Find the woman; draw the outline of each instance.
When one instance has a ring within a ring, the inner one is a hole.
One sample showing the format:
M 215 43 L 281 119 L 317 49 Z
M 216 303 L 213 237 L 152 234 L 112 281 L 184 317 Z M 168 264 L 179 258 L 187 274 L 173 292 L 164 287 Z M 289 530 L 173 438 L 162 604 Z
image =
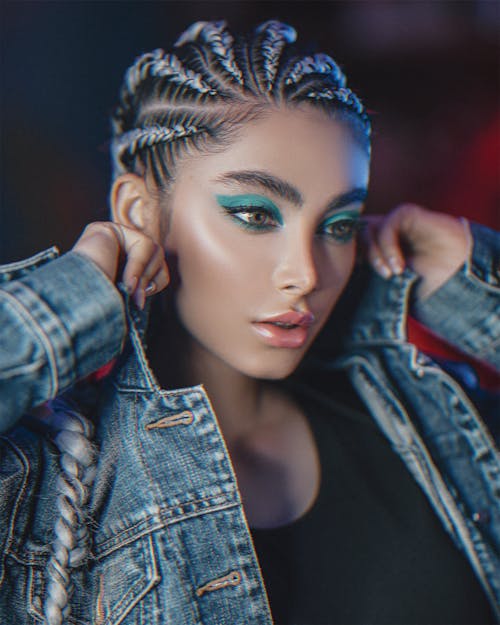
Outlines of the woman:
M 294 48 L 295 30 L 273 20 L 235 41 L 223 22 L 197 22 L 181 35 L 170 55 L 158 50 L 140 57 L 128 71 L 113 120 L 112 222 L 90 224 L 70 253 L 56 259 L 54 250 L 3 268 L 1 419 L 5 434 L 2 451 L 2 622 L 125 624 L 256 623 L 275 623 L 492 623 L 499 614 L 500 581 L 499 462 L 490 434 L 463 392 L 452 379 L 404 340 L 407 306 L 424 322 L 465 349 L 494 362 L 494 317 L 498 302 L 498 275 L 490 262 L 500 243 L 490 230 L 414 206 L 402 206 L 384 219 L 371 219 L 363 238 L 373 273 L 356 254 L 355 238 L 368 185 L 370 124 L 363 107 L 330 56 L 301 54 Z M 110 376 L 75 384 L 116 357 Z

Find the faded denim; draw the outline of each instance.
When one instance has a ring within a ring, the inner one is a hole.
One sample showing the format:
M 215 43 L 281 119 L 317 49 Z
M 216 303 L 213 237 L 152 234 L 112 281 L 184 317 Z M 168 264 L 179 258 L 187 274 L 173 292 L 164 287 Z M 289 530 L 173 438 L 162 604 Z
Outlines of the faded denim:
M 25 625 L 42 622 L 41 608 L 44 596 L 44 574 L 54 522 L 54 479 L 58 471 L 58 454 L 40 422 L 29 416 L 30 409 L 67 389 L 121 353 L 112 375 L 102 384 L 93 408 L 100 463 L 90 505 L 93 548 L 88 564 L 74 571 L 75 590 L 72 600 L 72 623 L 79 625 L 268 625 L 272 623 L 264 585 L 241 503 L 235 475 L 214 411 L 202 386 L 166 391 L 159 387 L 144 355 L 143 336 L 147 316 L 124 304 L 121 294 L 92 262 L 72 252 L 58 258 L 55 248 L 25 261 L 0 268 L 0 416 L 0 552 L 0 623 Z M 405 332 L 407 311 L 465 351 L 482 358 L 500 368 L 499 340 L 500 240 L 494 232 L 471 223 L 474 242 L 470 259 L 458 273 L 424 302 L 411 302 L 411 287 L 418 278 L 409 270 L 387 281 L 370 272 L 342 343 L 341 353 L 327 360 L 324 367 L 345 368 L 378 424 L 426 494 L 444 526 L 468 558 L 500 619 L 500 459 L 490 432 L 459 384 L 407 341 Z

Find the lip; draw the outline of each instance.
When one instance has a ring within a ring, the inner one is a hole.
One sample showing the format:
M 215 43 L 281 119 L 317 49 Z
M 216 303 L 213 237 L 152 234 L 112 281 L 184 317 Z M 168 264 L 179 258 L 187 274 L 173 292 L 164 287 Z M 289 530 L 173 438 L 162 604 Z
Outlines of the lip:
M 313 313 L 309 312 L 302 313 L 295 311 L 288 311 L 285 313 L 279 314 L 258 320 L 256 323 L 277 323 L 277 322 L 296 325 L 303 327 L 309 327 L 314 323 L 315 319 Z
M 299 348 L 303 346 L 307 340 L 309 327 L 314 323 L 315 319 L 313 314 L 309 312 L 301 313 L 294 311 L 288 311 L 286 313 L 275 315 L 253 322 L 252 325 L 257 334 L 269 345 L 274 347 L 289 348 Z M 286 328 L 275 325 L 277 323 L 293 324 L 294 328 Z

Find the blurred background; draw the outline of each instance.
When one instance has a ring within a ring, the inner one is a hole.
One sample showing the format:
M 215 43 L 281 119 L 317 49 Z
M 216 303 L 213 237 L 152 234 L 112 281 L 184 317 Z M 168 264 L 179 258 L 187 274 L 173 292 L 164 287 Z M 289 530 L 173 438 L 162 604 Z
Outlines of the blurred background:
M 158 47 L 168 47 L 180 32 L 195 20 L 227 19 L 233 29 L 247 29 L 264 19 L 277 18 L 291 23 L 299 30 L 299 40 L 331 54 L 346 71 L 351 84 L 373 114 L 374 144 L 369 210 L 383 212 L 403 201 L 412 201 L 498 227 L 500 177 L 499 54 L 500 3 L 493 0 L 429 1 L 238 1 L 43 1 L 2 0 L 0 34 L 1 60 L 0 263 L 17 260 L 56 243 L 63 251 L 70 247 L 87 221 L 106 217 L 109 174 L 107 150 L 108 120 L 124 71 L 137 55 Z

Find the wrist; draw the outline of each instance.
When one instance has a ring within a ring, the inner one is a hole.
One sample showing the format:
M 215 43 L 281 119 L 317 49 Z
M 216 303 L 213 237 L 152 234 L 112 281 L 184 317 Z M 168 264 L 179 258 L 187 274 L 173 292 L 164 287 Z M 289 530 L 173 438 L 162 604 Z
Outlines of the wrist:
M 415 263 L 414 269 L 420 275 L 420 280 L 416 288 L 416 295 L 419 300 L 424 300 L 437 290 L 464 266 L 470 256 L 472 247 L 472 238 L 468 221 L 464 218 L 441 214 L 442 224 L 437 224 L 435 241 L 429 241 L 434 251 L 429 253 L 419 262 Z

